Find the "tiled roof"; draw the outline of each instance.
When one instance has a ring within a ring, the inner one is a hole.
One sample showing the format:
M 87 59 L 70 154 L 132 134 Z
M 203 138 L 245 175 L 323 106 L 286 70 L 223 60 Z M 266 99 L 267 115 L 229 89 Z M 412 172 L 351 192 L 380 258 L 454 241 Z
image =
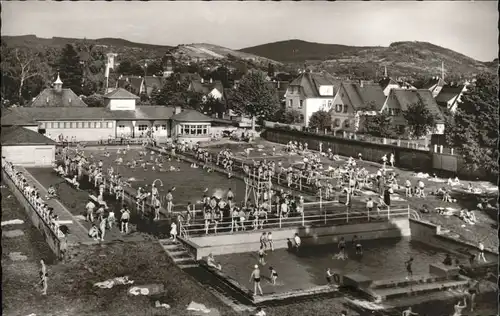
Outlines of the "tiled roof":
M 181 81 L 188 80 L 190 81 L 195 80 L 201 80 L 201 76 L 199 74 L 195 73 L 196 74 L 190 73 L 181 73 L 180 72 L 179 77 Z
M 314 73 L 304 72 L 291 82 L 288 86 L 299 86 L 303 95 L 307 98 L 317 98 L 324 97 L 319 94 L 319 90 L 320 86 L 325 85 L 333 85 L 334 88 L 333 95 L 335 95 L 340 87 L 340 81 L 334 78 L 330 75 L 326 73 Z
M 379 81 L 379 84 L 382 89 L 385 89 L 389 84 L 398 85 L 399 85 L 397 81 L 389 77 L 385 77 Z
M 411 90 L 401 89 L 392 89 L 389 96 L 390 98 L 394 97 L 399 106 L 402 111 L 406 111 L 410 105 L 421 101 L 427 108 L 435 117 L 437 123 L 444 123 L 444 118 L 442 112 L 432 95 L 431 91 L 424 89 Z
M 136 93 L 140 92 L 143 81 L 143 77 L 136 77 L 130 76 L 132 77 L 125 77 L 118 79 L 117 84 L 118 82 L 117 87 L 120 88 L 125 88 L 129 83 L 132 91 Z
M 32 117 L 28 115 L 22 113 L 17 110 L 19 108 L 6 108 L 8 109 L 3 109 L 1 112 L 1 126 L 37 126 L 38 124 L 34 121 Z
M 146 88 L 150 88 L 150 89 L 156 86 L 156 88 L 161 89 L 163 86 L 163 77 L 149 76 L 145 76 L 144 81 Z
M 164 120 L 172 118 L 175 112 L 174 108 L 160 105 L 154 106 L 137 106 L 135 111 L 118 110 L 112 111 L 107 108 L 98 107 L 76 108 L 18 108 L 20 114 L 25 116 L 32 117 L 35 121 L 68 120 L 78 121 L 79 120 L 160 120 Z
M 199 80 L 192 80 L 190 85 L 190 89 L 193 91 L 200 93 L 206 94 L 210 93 L 213 89 L 217 89 L 219 92 L 223 93 L 224 89 L 221 81 L 217 80 L 213 81 L 212 83 L 208 82 L 203 83 Z
M 341 89 L 342 92 L 341 97 L 344 104 L 349 104 L 356 110 L 357 110 L 372 103 L 374 103 L 376 107 L 376 110 L 380 110 L 385 102 L 385 97 L 382 88 L 377 84 L 363 84 L 363 86 L 359 83 L 347 82 L 343 82 Z
M 444 80 L 439 77 L 433 77 L 422 84 L 421 87 L 417 87 L 417 88 L 422 89 L 429 89 L 435 85 L 441 86 L 441 87 L 445 85 L 446 83 Z
M 170 119 L 180 122 L 210 122 L 213 120 L 212 118 L 194 110 L 183 110 L 181 113 L 173 115 Z
M 118 88 L 104 95 L 104 98 L 113 99 L 139 99 L 139 97 L 133 94 L 122 88 Z
M 56 142 L 49 138 L 39 133 L 25 128 L 20 126 L 13 126 L 9 127 L 2 128 L 1 137 L 1 146 L 8 145 L 49 145 L 56 144 Z
M 59 107 L 57 108 L 65 107 L 69 107 L 73 108 L 78 107 L 88 107 L 71 89 L 63 89 L 59 92 L 52 88 L 45 88 L 29 105 L 29 107 Z
M 438 104 L 445 104 L 454 98 L 461 94 L 464 88 L 464 85 L 455 85 L 457 86 L 444 85 L 441 90 L 435 99 Z

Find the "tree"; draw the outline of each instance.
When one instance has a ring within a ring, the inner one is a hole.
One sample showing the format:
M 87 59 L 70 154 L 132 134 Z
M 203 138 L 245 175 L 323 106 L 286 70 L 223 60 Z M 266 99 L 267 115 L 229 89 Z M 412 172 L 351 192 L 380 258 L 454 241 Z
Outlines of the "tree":
M 22 105 L 23 101 L 23 90 L 27 82 L 38 77 L 42 79 L 49 72 L 48 65 L 43 60 L 43 54 L 36 49 L 26 47 L 11 49 L 3 45 L 2 46 L 2 78 L 3 85 L 11 83 L 17 86 L 17 99 Z
M 151 76 L 154 75 L 162 75 L 163 73 L 163 69 L 162 62 L 159 60 L 155 60 L 150 63 L 147 64 L 147 75 Z
M 65 87 L 69 88 L 78 95 L 82 92 L 83 75 L 83 71 L 79 56 L 73 45 L 67 44 L 63 49 L 60 56 L 58 66 L 58 71 Z
M 480 167 L 492 174 L 495 179 L 498 175 L 498 136 L 499 114 L 498 87 L 497 79 L 493 75 L 483 74 L 476 78 L 476 82 L 469 86 L 458 104 L 455 114 L 447 118 L 445 129 L 447 143 L 458 150 L 462 155 L 469 169 L 476 170 Z
M 392 118 L 385 112 L 374 115 L 363 115 L 362 132 L 376 137 L 389 138 L 393 138 L 397 136 L 394 126 L 392 123 Z
M 99 94 L 92 94 L 92 95 L 84 97 L 82 97 L 82 101 L 88 105 L 90 107 L 104 107 L 104 99 L 103 95 Z
M 199 110 L 201 109 L 201 102 L 202 98 L 201 94 L 193 91 L 188 91 L 189 83 L 187 80 L 181 81 L 179 75 L 173 75 L 166 80 L 162 88 L 158 90 L 154 89 L 151 95 L 151 100 L 156 104 L 161 105 L 180 106 L 184 108 L 187 108 Z
M 277 117 L 278 121 L 279 122 L 283 123 L 288 124 L 302 123 L 302 118 L 303 116 L 300 111 L 294 109 L 290 110 L 286 110 L 280 111 L 277 113 L 281 112 L 279 117 Z
M 270 63 L 268 63 L 268 68 L 267 73 L 270 78 L 273 78 L 275 75 L 275 71 L 274 64 Z
M 219 99 L 217 99 L 211 96 L 208 96 L 202 105 L 202 112 L 211 115 L 216 114 L 219 116 L 223 114 L 226 110 L 226 109 L 225 105 L 223 101 Z
M 432 131 L 435 126 L 436 120 L 433 114 L 428 110 L 426 106 L 422 101 L 418 101 L 417 103 L 411 104 L 408 107 L 402 114 L 407 123 L 407 128 L 411 136 L 417 139 L 427 135 Z
M 332 125 L 332 117 L 330 113 L 326 111 L 322 110 L 315 112 L 311 115 L 311 116 L 309 120 L 309 127 L 315 129 L 323 130 L 326 129 L 330 129 Z
M 141 65 L 138 64 L 129 60 L 125 60 L 121 62 L 117 68 L 117 73 L 122 75 L 129 76 L 129 75 L 134 76 L 143 76 L 144 74 L 144 70 Z
M 232 108 L 237 114 L 246 115 L 252 118 L 252 130 L 255 130 L 255 119 L 268 119 L 274 114 L 279 106 L 279 102 L 275 88 L 267 83 L 261 73 L 254 73 L 249 73 L 244 77 L 242 79 L 238 87 L 232 96 Z

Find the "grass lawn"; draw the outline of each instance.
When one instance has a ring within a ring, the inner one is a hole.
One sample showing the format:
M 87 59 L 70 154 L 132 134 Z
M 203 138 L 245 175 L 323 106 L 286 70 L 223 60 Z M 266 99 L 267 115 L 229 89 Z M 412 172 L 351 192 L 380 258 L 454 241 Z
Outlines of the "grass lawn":
M 478 222 L 474 225 L 468 225 L 456 216 L 445 217 L 434 212 L 428 213 L 420 213 L 421 219 L 436 224 L 441 225 L 455 235 L 464 240 L 477 244 L 482 241 L 487 248 L 498 249 L 498 242 L 497 231 L 498 227 L 497 218 L 497 210 L 491 210 L 489 211 L 476 211 L 475 214 Z M 223 148 L 227 148 L 231 149 L 238 159 L 246 159 L 243 152 L 245 148 L 253 148 L 250 155 L 250 160 L 253 158 L 260 158 L 270 160 L 281 161 L 285 167 L 291 164 L 301 161 L 302 157 L 295 155 L 291 156 L 284 152 L 285 145 L 270 142 L 263 139 L 258 139 L 254 144 L 223 141 L 223 143 L 211 142 L 205 145 L 204 147 L 215 154 Z M 452 198 L 456 199 L 457 203 L 448 203 L 442 202 L 440 198 L 428 195 L 426 199 L 416 198 L 407 198 L 409 204 L 412 209 L 417 210 L 421 209 L 423 204 L 426 204 L 431 211 L 438 207 L 449 207 L 459 210 L 463 208 L 475 209 L 478 202 L 478 196 L 461 192 L 452 192 Z M 408 178 L 414 186 L 418 180 L 414 175 L 413 171 L 396 168 L 395 171 L 398 175 L 399 183 L 403 184 Z M 493 205 L 495 204 L 498 191 L 487 191 L 485 187 L 493 187 L 493 184 L 482 181 L 472 182 L 474 186 L 483 188 L 483 192 L 489 192 L 490 198 L 494 198 Z M 426 192 L 434 191 L 441 187 L 448 187 L 446 183 L 440 183 L 432 181 L 428 179 L 422 179 L 426 186 Z M 376 163 L 365 161 L 360 161 L 357 166 L 363 167 L 371 173 L 376 173 L 381 166 Z M 328 166 L 336 166 L 343 165 L 346 160 L 344 156 L 342 161 L 335 162 L 325 158 L 321 158 L 325 168 Z M 276 147 L 276 153 L 282 157 L 273 156 L 273 147 Z M 404 190 L 400 194 L 404 195 Z

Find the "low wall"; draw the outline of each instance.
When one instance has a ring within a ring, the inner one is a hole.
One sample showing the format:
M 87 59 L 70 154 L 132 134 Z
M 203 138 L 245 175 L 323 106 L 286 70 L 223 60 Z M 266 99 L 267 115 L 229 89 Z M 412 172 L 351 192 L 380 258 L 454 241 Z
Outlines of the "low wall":
M 432 170 L 432 157 L 429 151 L 425 151 L 414 149 L 390 145 L 372 143 L 356 140 L 340 138 L 329 135 L 322 135 L 304 132 L 290 130 L 284 131 L 277 129 L 267 129 L 263 134 L 264 138 L 270 141 L 285 144 L 291 141 L 297 141 L 308 144 L 308 149 L 319 151 L 319 144 L 322 143 L 322 148 L 324 152 L 330 147 L 334 153 L 344 156 L 350 157 L 357 157 L 360 152 L 364 160 L 380 162 L 383 155 L 387 155 L 394 152 L 397 166 L 405 168 L 410 168 L 416 170 L 428 172 Z
M 39 215 L 24 195 L 17 187 L 13 181 L 7 173 L 2 169 L 2 180 L 5 185 L 9 188 L 15 197 L 23 207 L 23 208 L 30 219 L 32 223 L 42 234 L 44 239 L 57 258 L 61 258 L 61 246 L 65 247 L 64 241 L 58 238 L 41 216 Z
M 430 223 L 414 219 L 410 219 L 409 224 L 411 232 L 411 239 L 415 241 L 421 242 L 437 248 L 445 250 L 449 252 L 456 252 L 460 249 L 461 250 L 465 249 L 475 254 L 479 251 L 478 246 L 471 243 L 444 235 L 441 230 L 441 226 Z M 492 249 L 485 249 L 485 255 L 491 258 L 498 257 L 498 252 Z
M 410 236 L 410 227 L 408 219 L 394 219 L 389 221 L 357 224 L 348 224 L 336 226 L 322 227 L 307 227 L 280 229 L 273 230 L 274 249 L 288 248 L 287 239 L 292 239 L 296 233 L 298 233 L 304 245 L 328 244 L 337 242 L 342 237 L 350 240 L 355 234 L 362 240 L 367 240 L 404 237 Z M 260 246 L 260 237 L 263 231 L 247 231 L 243 233 L 237 233 L 226 235 L 195 237 L 182 240 L 188 250 L 199 260 L 211 253 L 215 255 L 256 251 Z

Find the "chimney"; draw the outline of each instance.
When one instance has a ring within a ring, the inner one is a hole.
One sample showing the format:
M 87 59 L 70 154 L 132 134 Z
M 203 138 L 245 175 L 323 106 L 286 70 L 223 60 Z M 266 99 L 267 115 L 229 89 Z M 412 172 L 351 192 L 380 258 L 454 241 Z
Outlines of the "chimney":
M 175 106 L 175 108 L 174 112 L 175 110 L 174 114 L 178 114 L 182 112 L 182 110 L 181 106 Z
M 280 86 L 280 82 L 278 79 L 277 83 L 277 87 L 279 90 Z
M 201 79 L 201 83 L 203 84 L 204 83 L 204 79 L 202 77 Z

